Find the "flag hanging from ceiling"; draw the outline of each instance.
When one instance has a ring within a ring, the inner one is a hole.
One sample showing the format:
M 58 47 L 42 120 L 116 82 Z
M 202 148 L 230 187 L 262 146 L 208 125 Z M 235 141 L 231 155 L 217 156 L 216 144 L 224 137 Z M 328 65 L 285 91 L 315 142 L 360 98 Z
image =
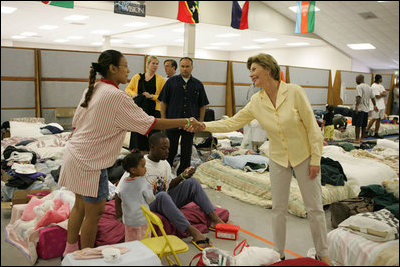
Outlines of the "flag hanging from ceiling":
M 199 1 L 179 1 L 179 6 L 177 19 L 180 21 L 187 23 L 198 23 L 199 21 Z
M 74 6 L 74 1 L 41 1 L 45 4 L 49 4 L 50 5 L 62 7 L 69 8 L 73 8 Z
M 248 17 L 249 1 L 241 1 L 239 2 L 243 2 L 241 6 L 238 1 L 232 1 L 232 8 L 231 23 L 231 27 L 242 30 L 244 29 L 248 29 Z
M 296 1 L 297 3 L 297 7 L 296 24 L 295 33 L 307 33 L 314 32 L 315 16 L 315 1 Z

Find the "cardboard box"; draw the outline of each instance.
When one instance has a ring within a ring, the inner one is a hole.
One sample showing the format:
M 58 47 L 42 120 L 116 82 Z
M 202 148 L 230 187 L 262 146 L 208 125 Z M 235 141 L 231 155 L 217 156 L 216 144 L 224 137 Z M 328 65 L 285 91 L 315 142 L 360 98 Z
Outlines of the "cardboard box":
M 15 190 L 14 193 L 13 197 L 12 202 L 13 205 L 18 204 L 24 204 L 28 203 L 31 198 L 31 197 L 27 196 L 33 193 L 38 193 L 46 190 L 49 191 L 51 190 L 47 189 L 35 189 L 33 190 Z

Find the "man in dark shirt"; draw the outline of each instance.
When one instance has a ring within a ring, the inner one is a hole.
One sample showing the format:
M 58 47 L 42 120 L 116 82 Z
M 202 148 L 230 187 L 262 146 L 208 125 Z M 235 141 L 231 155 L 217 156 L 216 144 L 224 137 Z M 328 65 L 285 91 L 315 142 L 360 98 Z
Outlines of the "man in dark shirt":
M 180 69 L 180 75 L 176 75 L 168 79 L 163 88 L 158 98 L 161 103 L 161 118 L 181 118 L 182 116 L 185 118 L 194 117 L 201 122 L 204 121 L 204 118 L 206 106 L 209 102 L 203 85 L 200 81 L 191 75 L 193 68 L 193 60 L 188 57 L 181 58 L 179 63 Z M 166 131 L 168 137 L 170 141 L 170 147 L 168 161 L 171 166 L 173 166 L 173 160 L 176 155 L 179 142 L 179 138 L 181 138 L 181 151 L 180 164 L 177 173 L 182 173 L 186 168 L 190 166 L 193 141 L 193 134 L 180 129 L 175 128 Z

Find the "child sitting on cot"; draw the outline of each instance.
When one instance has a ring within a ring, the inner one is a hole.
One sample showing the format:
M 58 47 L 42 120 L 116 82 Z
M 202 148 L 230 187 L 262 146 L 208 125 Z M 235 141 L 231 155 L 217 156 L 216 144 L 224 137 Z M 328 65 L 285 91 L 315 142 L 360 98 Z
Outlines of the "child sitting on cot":
M 329 143 L 327 144 L 332 144 L 333 140 L 334 128 L 333 122 L 334 114 L 334 107 L 331 105 L 327 105 L 326 108 L 327 114 L 326 112 L 323 116 L 323 122 L 321 128 L 324 132 L 324 140 Z
M 127 155 L 122 161 L 122 167 L 131 175 L 120 181 L 119 189 L 116 193 L 115 200 L 116 216 L 118 220 L 122 220 L 125 226 L 125 242 L 144 239 L 148 224 L 141 209 L 141 205 L 148 206 L 155 198 L 151 185 L 147 181 L 145 177 L 146 171 L 146 161 L 141 152 L 136 151 Z

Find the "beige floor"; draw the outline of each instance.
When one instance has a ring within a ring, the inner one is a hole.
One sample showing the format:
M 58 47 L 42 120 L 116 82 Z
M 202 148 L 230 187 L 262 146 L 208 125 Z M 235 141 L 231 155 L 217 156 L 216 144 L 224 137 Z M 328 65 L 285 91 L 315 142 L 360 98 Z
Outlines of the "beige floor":
M 248 204 L 225 195 L 212 189 L 206 188 L 205 190 L 213 203 L 229 210 L 230 214 L 230 223 L 235 224 L 259 237 L 268 241 L 272 241 L 270 218 L 271 210 Z M 306 256 L 308 249 L 314 247 L 311 237 L 309 225 L 307 219 L 301 218 L 288 214 L 287 219 L 287 245 L 286 249 L 302 256 Z M 28 260 L 20 250 L 4 240 L 4 229 L 10 219 L 11 211 L 6 209 L 1 209 L 1 266 L 25 266 L 30 265 Z M 270 244 L 240 231 L 237 241 L 217 239 L 212 231 L 205 235 L 211 239 L 215 246 L 232 253 L 237 244 L 244 239 L 247 239 L 248 243 L 253 246 L 272 248 Z M 194 245 L 190 243 L 190 238 L 183 239 L 189 245 L 189 251 L 178 255 L 183 265 L 188 265 L 190 261 L 199 251 Z M 39 259 L 35 265 L 40 266 L 56 266 L 61 265 L 61 258 L 55 258 L 47 260 Z M 331 231 L 329 210 L 326 210 L 326 216 L 328 231 Z M 286 259 L 296 258 L 286 251 Z

